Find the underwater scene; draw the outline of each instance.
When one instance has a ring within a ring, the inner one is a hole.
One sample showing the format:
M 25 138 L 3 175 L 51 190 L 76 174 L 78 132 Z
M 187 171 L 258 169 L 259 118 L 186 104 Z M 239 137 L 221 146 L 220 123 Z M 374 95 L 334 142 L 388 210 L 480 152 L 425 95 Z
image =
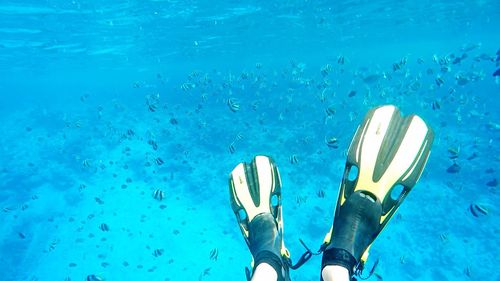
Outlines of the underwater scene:
M 240 162 L 250 163 L 257 154 L 271 157 L 280 170 L 283 237 L 294 264 L 306 250 L 299 239 L 316 253 L 331 227 L 351 141 L 369 109 L 385 105 L 395 105 L 405 117 L 416 113 L 435 133 L 430 156 L 420 179 L 372 245 L 361 277 L 379 281 L 412 280 L 500 280 L 498 261 L 500 238 L 498 181 L 500 177 L 500 2 L 496 0 L 404 0 L 274 1 L 88 0 L 1 0 L 0 5 L 0 175 L 0 281 L 246 280 L 245 267 L 251 268 L 252 258 L 231 205 L 230 174 Z M 322 255 L 314 255 L 297 270 L 290 269 L 291 280 L 320 281 Z

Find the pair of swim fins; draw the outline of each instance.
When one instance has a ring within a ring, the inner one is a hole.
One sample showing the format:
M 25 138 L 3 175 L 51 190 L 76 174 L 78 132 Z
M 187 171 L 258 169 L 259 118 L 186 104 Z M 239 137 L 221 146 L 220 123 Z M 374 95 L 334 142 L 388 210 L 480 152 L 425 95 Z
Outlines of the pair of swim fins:
M 339 192 L 332 226 L 325 238 L 319 252 L 323 253 L 322 268 L 329 265 L 341 265 L 348 269 L 351 277 L 360 274 L 367 259 L 370 246 L 392 217 L 420 177 L 428 159 L 434 136 L 433 132 L 420 117 L 413 115 L 403 117 L 398 108 L 392 105 L 386 105 L 370 110 L 356 132 L 349 147 L 345 169 Z M 272 266 L 278 274 L 278 280 L 289 280 L 289 267 L 293 268 L 289 252 L 285 246 L 283 238 L 283 225 L 281 201 L 281 181 L 278 169 L 273 160 L 266 156 L 256 156 L 251 163 L 239 163 L 231 173 L 229 179 L 230 201 L 243 236 L 252 253 L 254 266 L 264 262 Z M 252 275 L 247 268 L 247 279 Z

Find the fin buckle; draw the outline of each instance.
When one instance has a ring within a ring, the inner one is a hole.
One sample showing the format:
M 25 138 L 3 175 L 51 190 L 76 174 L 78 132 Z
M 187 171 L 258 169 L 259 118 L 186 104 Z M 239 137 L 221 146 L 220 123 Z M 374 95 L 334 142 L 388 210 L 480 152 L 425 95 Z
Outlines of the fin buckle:
M 301 238 L 299 240 L 302 245 L 306 250 L 300 257 L 298 261 L 294 264 L 293 265 L 291 259 L 287 259 L 287 264 L 289 268 L 295 270 L 299 268 L 303 265 L 314 255 L 319 255 L 324 251 L 321 249 L 316 252 L 311 251 L 310 249 Z
M 369 272 L 367 276 L 362 276 L 363 272 L 365 268 L 365 264 L 364 262 L 360 262 L 356 267 L 354 275 L 356 275 L 359 279 L 364 280 L 366 280 L 372 276 L 375 270 L 378 265 L 379 261 L 379 259 L 377 259 L 372 267 Z

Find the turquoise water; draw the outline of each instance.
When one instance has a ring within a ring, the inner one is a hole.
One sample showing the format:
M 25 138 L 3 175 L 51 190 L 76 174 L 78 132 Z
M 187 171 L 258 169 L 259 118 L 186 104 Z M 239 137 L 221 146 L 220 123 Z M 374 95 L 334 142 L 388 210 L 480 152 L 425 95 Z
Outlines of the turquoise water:
M 500 47 L 500 2 L 492 0 L 470 1 L 188 1 L 2 1 L 0 2 L 0 208 L 0 280 L 83 280 L 93 274 L 108 280 L 245 280 L 243 268 L 252 261 L 229 204 L 228 175 L 235 165 L 262 153 L 273 157 L 280 169 L 283 182 L 283 206 L 286 244 L 296 260 L 303 251 L 297 239 L 301 238 L 314 249 L 320 245 L 332 222 L 333 210 L 350 140 L 367 110 L 380 104 L 396 104 L 404 114 L 417 113 L 434 129 L 436 136 L 429 162 L 420 181 L 373 246 L 368 266 L 377 259 L 381 260 L 371 280 L 500 280 L 497 268 L 499 237 L 498 180 L 500 123 L 499 114 L 500 77 L 492 75 L 499 67 L 497 53 Z M 292 280 L 318 280 L 321 258 L 316 256 L 292 275 Z M 324 139 L 336 136 L 339 148 L 327 147 Z M 154 199 L 154 190 L 164 191 L 163 200 Z M 239 111 L 228 107 L 228 100 L 239 105 Z M 290 156 L 296 156 L 298 163 L 291 163 Z

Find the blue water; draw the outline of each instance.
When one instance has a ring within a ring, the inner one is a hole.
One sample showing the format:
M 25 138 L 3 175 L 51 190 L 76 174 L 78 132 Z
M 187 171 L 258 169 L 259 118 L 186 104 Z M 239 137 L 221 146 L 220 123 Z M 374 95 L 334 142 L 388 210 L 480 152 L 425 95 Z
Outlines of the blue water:
M 371 280 L 499 280 L 498 262 L 499 228 L 498 189 L 500 153 L 499 78 L 492 75 L 499 67 L 497 52 L 500 47 L 500 2 L 494 0 L 462 1 L 232 1 L 19 1 L 0 1 L 0 214 L 0 280 L 83 280 L 91 274 L 110 280 L 245 280 L 243 268 L 252 261 L 229 204 L 228 175 L 235 165 L 258 154 L 272 155 L 280 169 L 283 182 L 283 206 L 286 244 L 295 259 L 302 253 L 299 237 L 314 248 L 320 245 L 332 222 L 333 210 L 350 140 L 367 110 L 380 104 L 396 104 L 404 114 L 417 113 L 434 129 L 436 136 L 429 162 L 422 178 L 373 246 L 368 264 L 381 260 Z M 319 280 L 321 257 L 315 257 L 297 271 L 292 271 L 292 280 Z M 327 147 L 325 138 L 337 137 L 339 148 Z M 229 98 L 241 106 L 235 113 L 228 106 Z M 164 191 L 163 201 L 153 198 L 154 190 Z M 469 209 L 475 205 L 485 210 L 474 215 Z M 290 156 L 295 155 L 299 163 L 290 163 Z M 325 192 L 324 198 L 317 196 L 319 189 Z M 327 107 L 336 113 L 327 115 Z

